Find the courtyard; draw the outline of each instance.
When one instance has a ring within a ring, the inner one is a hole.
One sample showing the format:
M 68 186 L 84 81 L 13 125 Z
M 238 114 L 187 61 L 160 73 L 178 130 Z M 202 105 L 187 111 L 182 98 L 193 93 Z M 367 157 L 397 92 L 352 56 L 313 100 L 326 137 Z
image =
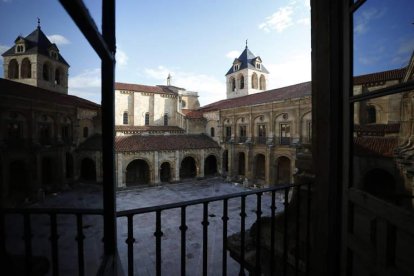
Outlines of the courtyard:
M 201 199 L 240 192 L 250 190 L 237 183 L 229 183 L 218 177 L 200 180 L 193 180 L 180 183 L 141 188 L 136 188 L 118 191 L 116 199 L 118 211 L 129 210 L 185 201 Z M 155 275 L 156 261 L 156 239 L 154 235 L 156 223 L 156 217 L 155 213 L 138 214 L 133 217 L 133 234 L 135 241 L 133 249 L 134 255 L 134 275 Z M 161 238 L 161 266 L 163 275 L 180 275 L 181 233 L 180 229 L 181 221 L 180 208 L 161 211 L 161 230 L 163 234 Z M 96 209 L 102 208 L 102 187 L 95 184 L 79 184 L 64 192 L 47 196 L 42 203 L 33 204 L 30 208 L 73 208 Z M 186 225 L 188 229 L 186 233 L 186 271 L 188 275 L 201 275 L 203 265 L 203 204 L 186 207 Z M 59 271 L 61 275 L 77 275 L 78 264 L 76 215 L 57 215 L 57 222 Z M 221 275 L 222 269 L 223 223 L 223 201 L 219 201 L 208 204 L 208 275 Z M 95 275 L 100 263 L 103 250 L 103 220 L 101 215 L 85 215 L 83 221 L 85 275 Z M 34 256 L 45 256 L 51 264 L 50 220 L 48 215 L 31 215 L 32 251 Z M 24 247 L 23 217 L 19 215 L 8 215 L 6 219 L 8 250 L 14 254 L 22 254 Z M 118 217 L 117 222 L 118 250 L 123 272 L 127 272 L 128 249 L 126 242 L 128 236 L 127 217 Z M 228 236 L 235 233 L 240 232 L 240 219 L 241 207 L 240 198 L 228 200 Z M 257 195 L 246 196 L 246 212 L 245 225 L 248 230 L 256 219 Z M 269 216 L 271 211 L 271 195 L 263 194 L 261 203 L 263 216 Z M 239 271 L 239 266 L 228 254 L 227 263 L 228 275 L 237 275 Z M 282 199 L 281 195 L 276 194 L 276 202 L 277 212 L 283 210 Z

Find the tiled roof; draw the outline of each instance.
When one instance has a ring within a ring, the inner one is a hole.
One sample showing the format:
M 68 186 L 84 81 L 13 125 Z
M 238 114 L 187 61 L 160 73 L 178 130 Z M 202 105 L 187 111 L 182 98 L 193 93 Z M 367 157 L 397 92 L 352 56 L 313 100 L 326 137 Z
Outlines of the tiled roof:
M 16 53 L 15 49 L 16 45 L 15 45 L 1 55 L 3 56 L 24 55 L 31 54 L 41 54 L 49 57 L 49 49 L 54 46 L 56 47 L 55 43 L 51 43 L 47 37 L 42 31 L 40 27 L 38 27 L 30 34 L 24 38 L 19 36 L 16 40 L 20 39 L 24 39 L 26 43 L 26 48 L 25 52 L 21 53 Z M 62 56 L 58 53 L 59 61 L 69 66 L 69 65 Z
M 115 150 L 118 152 L 141 151 L 152 151 L 173 150 L 194 149 L 215 148 L 219 148 L 218 144 L 212 139 L 206 135 L 201 134 L 199 135 L 161 135 L 143 136 L 139 135 L 127 136 L 119 136 L 115 137 Z
M 257 58 L 248 48 L 247 45 L 244 51 L 243 51 L 237 60 L 241 63 L 239 69 L 240 70 L 247 68 L 250 69 L 255 70 L 260 72 L 269 73 L 267 69 L 261 63 L 261 68 L 260 70 L 256 68 L 253 61 Z M 230 74 L 235 72 L 234 70 L 234 66 L 232 66 L 228 71 L 226 74 L 226 76 Z
M 398 133 L 400 129 L 400 124 L 398 123 L 394 123 L 396 124 L 378 124 L 362 125 L 364 126 L 359 125 L 355 125 L 354 127 L 354 131 L 357 132 L 363 132 L 382 133 Z
M 152 86 L 137 84 L 133 84 L 116 82 L 115 85 L 115 90 L 123 90 L 139 92 L 151 93 L 162 94 L 169 94 L 176 95 L 176 94 L 173 90 L 169 90 L 167 86 Z
M 210 104 L 200 108 L 199 111 L 205 112 L 218 110 L 221 109 L 232 108 L 273 102 L 273 101 L 284 100 L 294 98 L 298 98 L 307 96 L 311 96 L 311 82 L 305 82 L 281 88 L 275 89 L 240 97 L 235 98 L 231 99 L 227 99 Z
M 400 80 L 404 77 L 406 69 L 407 68 L 403 68 L 399 69 L 396 69 L 380 72 L 369 74 L 357 76 L 354 77 L 354 85 L 359 85 L 368 83 L 372 83 L 385 81 L 392 80 Z
M 167 132 L 170 131 L 177 132 L 181 132 L 185 131 L 181 128 L 176 126 L 136 126 L 120 125 L 116 125 L 115 128 L 116 131 L 136 132 L 142 132 L 159 131 L 163 131 Z
M 82 150 L 101 151 L 102 149 L 102 138 L 101 134 L 94 134 L 88 138 L 78 146 L 77 150 Z
M 387 157 L 393 157 L 393 150 L 397 147 L 398 143 L 398 137 L 354 137 L 355 154 L 359 156 Z
M 33 86 L 1 78 L 0 79 L 0 97 L 6 96 L 8 97 L 23 98 L 28 100 L 37 101 L 42 101 L 54 104 L 57 104 L 80 107 L 86 108 L 99 109 L 100 105 L 82 98 L 76 96 L 63 94 L 56 92 L 51 91 Z
M 191 110 L 187 109 L 183 109 L 181 110 L 184 115 L 188 118 L 193 119 L 202 119 L 203 117 L 203 112 L 202 112 L 198 110 Z

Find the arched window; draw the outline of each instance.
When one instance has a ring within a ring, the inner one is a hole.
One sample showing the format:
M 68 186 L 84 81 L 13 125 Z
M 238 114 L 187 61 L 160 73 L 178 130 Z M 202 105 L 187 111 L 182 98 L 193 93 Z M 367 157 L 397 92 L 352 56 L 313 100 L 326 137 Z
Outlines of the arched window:
M 146 113 L 145 116 L 145 125 L 149 125 L 149 113 Z
M 371 105 L 372 106 L 367 106 L 366 113 L 367 111 L 367 123 L 376 123 L 376 111 L 375 107 Z
M 57 85 L 61 85 L 61 70 L 58 68 L 56 68 L 55 73 L 55 78 L 54 83 Z
M 24 58 L 21 65 L 21 78 L 31 78 L 31 63 L 29 59 L 28 58 Z
M 167 113 L 163 115 L 165 116 L 163 117 L 164 121 L 164 126 L 168 126 L 168 114 Z
M 261 75 L 260 78 L 260 90 L 266 90 L 266 81 L 264 75 Z
M 44 63 L 43 66 L 43 80 L 49 81 L 50 79 L 50 67 L 48 63 Z
M 88 127 L 84 127 L 83 130 L 83 137 L 86 138 L 88 137 L 89 133 L 89 131 Z
M 253 89 L 257 89 L 258 87 L 258 78 L 256 73 L 253 73 L 252 78 L 252 87 Z
M 236 89 L 236 81 L 234 77 L 233 77 L 230 79 L 231 91 L 235 91 Z
M 16 60 L 14 59 L 13 59 L 9 62 L 8 69 L 8 78 L 11 79 L 15 79 L 19 78 L 18 73 L 18 64 Z
M 244 89 L 244 77 L 245 76 L 241 75 L 239 77 L 239 85 L 240 89 Z
M 215 136 L 215 128 L 213 127 L 211 127 L 210 132 L 210 136 L 213 137 Z
M 124 112 L 123 115 L 123 124 L 126 125 L 128 124 L 128 112 Z

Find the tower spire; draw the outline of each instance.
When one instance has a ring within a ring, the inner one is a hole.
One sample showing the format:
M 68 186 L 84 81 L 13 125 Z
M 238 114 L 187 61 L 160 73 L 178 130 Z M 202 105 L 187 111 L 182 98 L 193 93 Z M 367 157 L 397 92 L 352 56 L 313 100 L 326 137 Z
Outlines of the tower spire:
M 167 79 L 167 86 L 171 86 L 171 76 L 169 72 Z
M 246 50 L 248 47 L 248 39 L 246 39 Z
M 40 19 L 41 18 L 37 17 L 37 25 L 38 23 L 37 28 L 40 29 Z

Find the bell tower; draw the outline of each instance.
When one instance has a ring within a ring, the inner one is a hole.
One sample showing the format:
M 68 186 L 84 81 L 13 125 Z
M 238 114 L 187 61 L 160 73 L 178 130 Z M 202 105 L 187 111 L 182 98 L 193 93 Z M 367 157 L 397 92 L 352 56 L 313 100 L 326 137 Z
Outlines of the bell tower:
M 227 99 L 239 97 L 248 95 L 264 91 L 267 89 L 268 74 L 269 74 L 268 70 L 263 66 L 261 58 L 259 56 L 255 56 L 248 48 L 246 40 L 246 46 L 244 50 L 240 56 L 234 60 L 232 66 L 226 74 L 226 91 Z
M 25 37 L 19 36 L 14 40 L 14 46 L 2 54 L 4 62 L 3 66 L 4 70 L 4 78 L 53 91 L 65 94 L 68 94 L 68 73 L 69 65 L 61 55 L 56 44 L 50 42 L 41 29 L 39 19 L 38 26 L 32 33 Z

